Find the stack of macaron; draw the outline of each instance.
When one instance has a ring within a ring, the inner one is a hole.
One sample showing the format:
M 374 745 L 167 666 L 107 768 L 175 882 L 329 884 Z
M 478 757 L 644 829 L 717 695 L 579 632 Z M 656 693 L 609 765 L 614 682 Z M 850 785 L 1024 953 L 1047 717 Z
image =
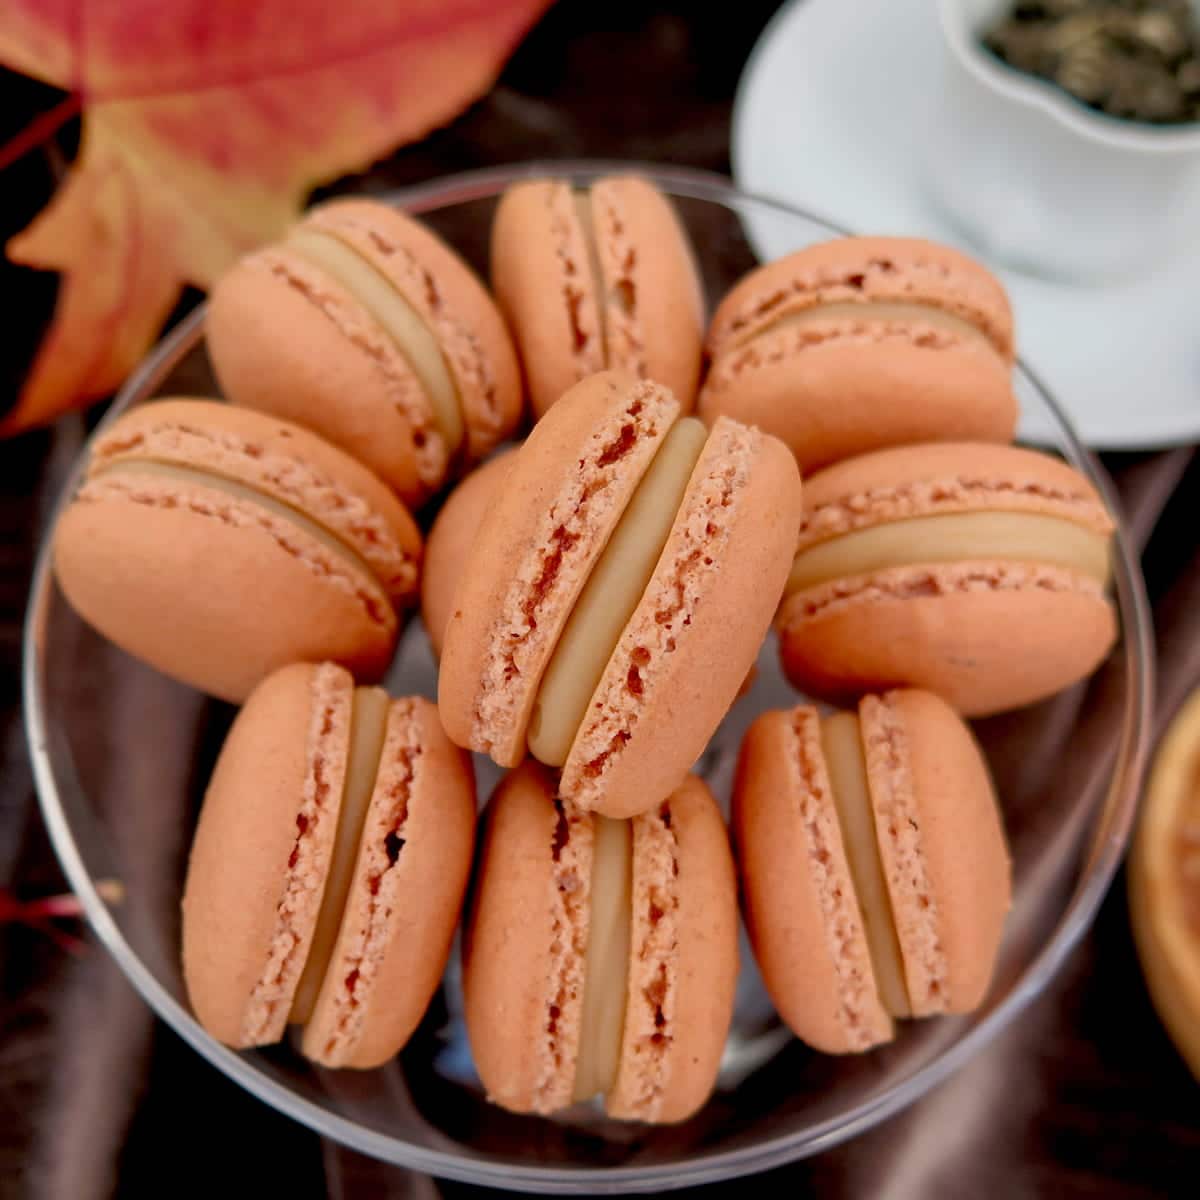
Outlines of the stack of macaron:
M 241 707 L 220 754 L 197 826 L 183 897 L 182 966 L 194 1013 L 213 1036 L 236 1048 L 278 1042 L 292 1026 L 298 1051 L 324 1066 L 375 1067 L 403 1048 L 439 984 L 462 912 L 463 1004 L 474 1062 L 489 1098 L 513 1111 L 548 1114 L 590 1101 L 618 1119 L 672 1123 L 695 1113 L 712 1091 L 733 1013 L 739 900 L 765 983 L 783 1020 L 814 1049 L 859 1052 L 894 1038 L 897 1020 L 973 1010 L 988 993 L 1012 887 L 1000 806 L 967 718 L 1031 703 L 1086 677 L 1110 651 L 1117 625 L 1106 591 L 1111 517 L 1086 478 L 1054 457 L 1014 446 L 1013 320 L 1001 285 L 963 254 L 910 238 L 840 238 L 757 268 L 719 301 L 708 327 L 697 259 L 671 203 L 645 179 L 614 175 L 581 190 L 553 178 L 519 183 L 500 200 L 491 232 L 491 291 L 431 228 L 376 201 L 338 200 L 315 209 L 280 241 L 239 261 L 212 291 L 206 345 L 225 399 L 172 398 L 133 409 L 102 430 L 55 534 L 55 571 L 68 602 L 103 635 L 164 673 Z M 773 625 L 785 674 L 805 698 L 792 709 L 757 713 L 741 746 L 726 830 L 721 804 L 693 769 L 747 682 Z M 437 697 L 392 699 L 381 687 L 407 610 L 417 603 L 439 667 Z M 508 770 L 483 813 L 478 855 L 472 751 Z

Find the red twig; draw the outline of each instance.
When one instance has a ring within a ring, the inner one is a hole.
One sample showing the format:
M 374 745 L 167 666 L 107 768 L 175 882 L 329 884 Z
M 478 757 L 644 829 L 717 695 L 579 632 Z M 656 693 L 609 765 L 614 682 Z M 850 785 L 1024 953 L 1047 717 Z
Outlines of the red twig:
M 0 925 L 14 923 L 38 931 L 51 938 L 60 949 L 73 954 L 81 953 L 86 947 L 85 941 L 56 927 L 51 922 L 61 919 L 76 920 L 83 917 L 83 909 L 77 897 L 70 893 L 50 896 L 28 901 L 19 900 L 9 889 L 0 888 Z M 97 883 L 97 890 L 103 899 L 112 904 L 121 903 L 124 889 L 118 880 L 102 880 Z
M 81 98 L 77 93 L 71 93 L 53 107 L 35 118 L 22 130 L 0 148 L 0 171 L 49 140 L 66 123 L 81 112 Z

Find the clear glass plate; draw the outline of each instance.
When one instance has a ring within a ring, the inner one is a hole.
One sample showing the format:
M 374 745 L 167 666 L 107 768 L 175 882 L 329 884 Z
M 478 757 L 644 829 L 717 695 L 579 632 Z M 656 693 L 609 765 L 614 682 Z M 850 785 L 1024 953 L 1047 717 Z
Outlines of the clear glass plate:
M 1113 587 L 1123 637 L 1098 677 L 1034 709 L 976 723 L 1002 797 L 1014 857 L 1015 897 L 993 985 L 985 1004 L 972 1016 L 907 1023 L 892 1046 L 845 1059 L 812 1053 L 791 1037 L 774 1016 L 745 945 L 736 1014 L 716 1093 L 703 1111 L 683 1125 L 659 1130 L 613 1123 L 594 1107 L 577 1107 L 556 1120 L 516 1117 L 486 1104 L 472 1067 L 461 1018 L 457 955 L 423 1025 L 397 1060 L 376 1072 L 332 1072 L 312 1067 L 289 1045 L 243 1054 L 212 1041 L 190 1015 L 178 963 L 178 908 L 187 839 L 212 759 L 233 710 L 190 693 L 108 646 L 72 614 L 55 585 L 47 546 L 36 567 L 26 630 L 24 676 L 27 729 L 44 816 L 63 867 L 101 941 L 156 1013 L 223 1072 L 273 1107 L 363 1153 L 424 1172 L 483 1185 L 554 1192 L 662 1190 L 745 1174 L 823 1150 L 872 1126 L 911 1102 L 983 1047 L 1042 990 L 1089 923 L 1125 850 L 1148 736 L 1152 649 L 1147 606 L 1136 558 L 1123 531 L 1116 538 Z M 744 226 L 778 231 L 766 244 L 798 247 L 843 232 L 824 220 L 738 191 L 716 175 L 636 165 L 672 196 L 696 246 L 710 306 L 756 261 Z M 465 174 L 401 192 L 388 199 L 425 219 L 485 275 L 490 221 L 498 195 L 515 179 L 552 172 L 582 183 L 630 164 L 557 162 Z M 203 350 L 202 309 L 181 323 L 128 382 L 101 424 L 159 394 L 217 394 Z M 725 720 L 699 766 L 724 804 L 740 736 L 756 712 L 797 702 L 779 674 L 772 638 L 761 652 L 758 681 Z M 1110 484 L 1073 435 L 1057 405 L 1026 366 L 1017 367 L 1016 383 L 1022 405 L 1039 409 L 1065 457 L 1084 471 L 1113 504 Z M 435 665 L 417 619 L 405 633 L 388 683 L 394 694 L 435 694 Z M 137 690 L 155 722 L 96 725 L 113 687 Z M 133 829 L 174 829 L 170 859 L 148 872 Z M 1071 755 L 1044 752 L 1052 733 L 1055 745 L 1106 747 L 1104 778 L 1080 772 Z M 110 906 L 95 888 L 106 877 L 124 881 L 124 901 Z M 489 793 L 497 772 L 477 759 L 481 798 Z M 77 485 L 81 460 L 61 499 Z

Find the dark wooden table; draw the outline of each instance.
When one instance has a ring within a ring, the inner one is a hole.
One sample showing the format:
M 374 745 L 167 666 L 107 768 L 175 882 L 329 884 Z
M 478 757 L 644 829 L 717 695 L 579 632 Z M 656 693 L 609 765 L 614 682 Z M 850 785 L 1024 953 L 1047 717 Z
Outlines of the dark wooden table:
M 828 1196 L 1110 1196 L 1123 1199 L 1200 1194 L 1200 1090 L 1173 1052 L 1148 1003 L 1128 931 L 1123 880 L 1118 880 L 1093 930 L 1052 987 L 1004 1039 L 1004 1049 L 922 1103 L 922 1117 L 936 1140 L 903 1157 L 904 1170 L 880 1180 L 869 1169 L 901 1134 L 896 1121 L 812 1162 L 781 1170 L 761 1182 Z M 371 170 L 368 186 L 403 185 L 456 170 L 533 158 L 584 156 L 640 159 L 727 171 L 731 101 L 744 60 L 775 4 L 754 0 L 710 10 L 681 1 L 652 7 L 621 0 L 601 6 L 561 0 L 521 47 L 491 94 L 447 128 Z M 161 1026 L 147 1049 L 145 1071 L 125 1099 L 133 1113 L 126 1134 L 119 1125 L 112 1179 L 99 1185 L 129 1197 L 267 1191 L 292 1196 L 434 1194 L 429 1182 L 394 1180 L 385 1186 L 371 1165 L 325 1151 L 316 1136 L 269 1111 L 215 1071 Z M 49 498 L 48 486 L 71 442 L 60 428 L 0 445 L 0 884 L 32 897 L 64 887 L 38 819 L 19 717 L 19 635 L 32 559 Z M 17 1195 L 73 1081 L 48 1079 L 54 1039 L 64 1034 L 51 1018 L 68 972 L 101 972 L 101 951 L 79 967 L 41 934 L 12 925 L 0 930 L 0 1195 Z M 1200 636 L 1196 605 L 1194 512 L 1200 495 L 1200 473 L 1179 456 L 1111 456 L 1107 465 L 1123 480 L 1165 471 L 1177 485 L 1145 553 L 1151 596 L 1162 601 L 1164 657 L 1184 656 Z M 11 400 L 53 298 L 53 279 L 7 266 L 0 269 L 8 331 L 0 347 L 0 404 Z M 0 234 L 14 233 L 42 206 L 53 183 L 53 158 L 35 154 L 5 173 Z M 14 76 L 0 77 L 0 142 L 55 99 L 53 92 Z M 964 1087 L 988 1091 L 972 1106 L 958 1103 Z M 58 151 L 69 157 L 78 130 L 61 133 Z M 114 1136 L 96 1113 L 95 1134 Z M 458 1196 L 472 1190 L 446 1184 L 442 1191 Z

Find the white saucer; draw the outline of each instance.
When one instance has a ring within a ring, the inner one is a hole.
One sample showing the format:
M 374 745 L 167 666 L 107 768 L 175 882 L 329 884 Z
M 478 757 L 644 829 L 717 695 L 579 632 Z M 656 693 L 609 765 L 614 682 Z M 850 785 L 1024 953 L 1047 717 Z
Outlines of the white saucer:
M 741 80 L 735 105 L 731 151 L 734 177 L 743 189 L 788 201 L 857 231 L 919 235 L 958 245 L 983 259 L 927 200 L 920 164 L 923 115 L 939 85 L 941 46 L 935 5 L 925 0 L 794 0 L 774 16 L 752 53 Z M 1200 439 L 1200 242 L 1196 241 L 1151 275 L 1124 285 L 1088 286 L 1050 282 L 992 266 L 1008 286 L 1016 314 L 1019 351 L 1064 406 L 1084 441 L 1095 448 L 1148 448 Z M 777 229 L 747 221 L 757 250 L 766 259 L 795 248 L 780 241 Z M 1020 432 L 1029 440 L 1052 440 L 1047 428 L 1026 416 Z

